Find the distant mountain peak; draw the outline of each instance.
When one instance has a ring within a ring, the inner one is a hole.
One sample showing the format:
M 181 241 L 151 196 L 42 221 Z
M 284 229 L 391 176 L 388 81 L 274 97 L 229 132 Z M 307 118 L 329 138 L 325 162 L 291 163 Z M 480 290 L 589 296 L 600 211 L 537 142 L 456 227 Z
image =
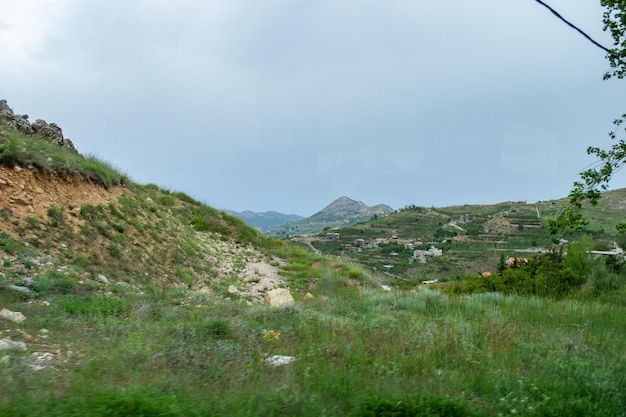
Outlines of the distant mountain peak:
M 386 205 L 382 204 L 370 207 L 360 201 L 354 200 L 346 196 L 341 196 L 323 209 L 310 217 L 305 219 L 283 225 L 270 231 L 271 234 L 280 235 L 299 235 L 318 232 L 327 227 L 343 227 L 369 220 L 375 216 L 384 216 L 395 211 L 394 209 Z

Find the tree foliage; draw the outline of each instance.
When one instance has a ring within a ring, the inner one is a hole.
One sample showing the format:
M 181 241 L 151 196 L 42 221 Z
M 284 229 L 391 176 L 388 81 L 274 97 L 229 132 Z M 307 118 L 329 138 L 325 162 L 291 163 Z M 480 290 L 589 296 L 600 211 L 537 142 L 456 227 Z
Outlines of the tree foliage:
M 601 3 L 606 9 L 603 15 L 604 31 L 609 31 L 613 39 L 613 46 L 607 55 L 612 71 L 606 73 L 604 78 L 608 79 L 613 77 L 622 78 L 626 77 L 626 1 L 622 0 L 602 0 Z
M 608 134 L 614 145 L 607 149 L 591 146 L 587 148 L 587 154 L 597 156 L 596 165 L 580 173 L 580 180 L 575 181 L 569 196 L 569 204 L 556 218 L 550 221 L 549 231 L 555 243 L 568 230 L 579 231 L 587 223 L 579 210 L 586 201 L 595 206 L 600 198 L 602 191 L 607 190 L 613 175 L 626 164 L 626 142 L 623 136 L 624 124 L 626 117 L 626 113 L 613 121 L 614 129 Z M 622 79 L 626 77 L 626 0 L 602 0 L 601 4 L 606 8 L 603 14 L 603 30 L 609 32 L 613 39 L 613 47 L 608 50 L 607 56 L 611 69 L 604 76 L 605 81 L 612 78 Z M 616 225 L 619 232 L 626 232 L 626 223 Z

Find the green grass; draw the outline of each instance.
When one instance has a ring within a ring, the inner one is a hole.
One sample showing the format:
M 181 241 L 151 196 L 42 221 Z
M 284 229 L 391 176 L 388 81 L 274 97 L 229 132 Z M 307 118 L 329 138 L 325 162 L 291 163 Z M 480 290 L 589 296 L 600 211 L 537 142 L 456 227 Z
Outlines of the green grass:
M 121 184 L 129 184 L 128 178 L 121 174 L 108 163 L 102 161 L 92 155 L 84 157 L 74 154 L 59 146 L 43 140 L 35 135 L 29 135 L 10 130 L 7 134 L 0 136 L 0 162 L 7 165 L 18 164 L 22 166 L 32 165 L 41 171 L 72 175 L 80 175 L 108 187 Z
M 621 416 L 626 408 L 626 282 L 621 264 L 608 262 L 586 264 L 581 256 L 562 263 L 570 271 L 584 271 L 566 292 L 550 297 L 524 292 L 525 279 L 499 291 L 450 291 L 456 285 L 469 285 L 473 279 L 463 274 L 492 243 L 477 231 L 474 243 L 449 243 L 446 251 L 458 250 L 455 259 L 441 258 L 414 272 L 408 264 L 405 271 L 420 276 L 442 276 L 440 289 L 422 287 L 419 279 L 402 280 L 375 273 L 365 261 L 370 258 L 377 263 L 405 249 L 387 247 L 349 259 L 314 254 L 308 246 L 267 238 L 239 221 L 182 193 L 173 193 L 155 185 L 135 186 L 115 203 L 82 206 L 78 226 L 72 227 L 61 209 L 51 207 L 43 219 L 14 219 L 8 209 L 0 213 L 9 220 L 0 236 L 0 306 L 26 315 L 24 323 L 1 321 L 2 337 L 27 344 L 28 351 L 3 351 L 0 358 L 0 416 L 479 416 Z M 248 257 L 274 259 L 296 300 L 295 306 L 275 309 L 227 294 L 228 285 L 237 281 Z M 419 230 L 446 230 L 447 219 L 475 209 L 465 206 L 443 210 L 412 208 L 342 232 L 342 239 L 377 237 L 395 228 L 427 242 L 431 235 L 418 236 Z M 25 137 L 9 134 L 1 142 L 3 162 L 29 164 L 67 174 L 81 171 L 57 156 L 47 160 L 58 149 L 30 148 L 31 155 L 21 151 Z M 106 187 L 117 183 L 106 163 L 79 174 L 90 178 L 101 169 L 99 183 Z M 264 359 L 274 354 L 294 356 L 296 361 L 274 369 Z M 507 205 L 520 221 L 531 221 L 533 207 Z M 540 235 L 526 225 L 516 245 L 525 245 Z M 498 214 L 502 207 L 472 214 L 478 223 Z M 500 251 L 483 263 L 495 268 Z M 25 236 L 38 233 L 38 246 L 29 243 Z M 42 369 L 36 357 L 49 353 Z M 381 283 L 391 284 L 392 291 L 382 290 Z M 332 242 L 322 252 L 338 247 Z M 97 276 L 106 275 L 109 285 Z
M 44 314 L 35 315 L 34 307 L 22 308 L 34 329 L 45 324 L 64 356 L 70 348 L 75 356 L 55 370 L 33 371 L 15 361 L 13 366 L 0 368 L 3 375 L 0 415 L 149 415 L 168 413 L 185 416 L 218 415 L 247 416 L 251 415 L 456 416 L 522 415 L 529 416 L 574 415 L 615 416 L 626 410 L 626 365 L 621 354 L 626 346 L 624 308 L 596 302 L 569 300 L 557 301 L 533 297 L 508 296 L 492 293 L 452 297 L 433 290 L 394 292 L 350 286 L 338 275 L 328 274 L 321 279 L 313 300 L 280 310 L 208 297 L 201 308 L 173 304 L 158 296 L 58 296 Z M 294 363 L 274 369 L 264 363 L 264 358 L 272 353 L 296 356 Z M 269 341 L 266 336 L 270 330 L 281 335 Z

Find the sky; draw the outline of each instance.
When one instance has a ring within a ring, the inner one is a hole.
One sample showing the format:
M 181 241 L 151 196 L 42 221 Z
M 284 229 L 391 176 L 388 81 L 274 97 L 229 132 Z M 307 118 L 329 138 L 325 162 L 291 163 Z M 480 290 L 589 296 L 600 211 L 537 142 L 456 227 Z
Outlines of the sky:
M 532 202 L 566 197 L 579 173 L 595 161 L 585 153 L 588 146 L 609 147 L 613 120 L 626 111 L 626 81 L 601 79 L 609 67 L 604 53 L 533 0 L 418 1 L 414 0 L 39 0 L 0 0 L 0 95 L 16 113 L 58 124 L 80 152 L 104 160 L 140 184 L 152 183 L 173 191 L 181 191 L 217 209 L 312 215 L 343 195 L 370 205 L 387 204 L 396 209 L 414 204 L 429 207 L 525 200 Z M 610 35 L 602 31 L 602 8 L 597 0 L 548 0 L 550 5 L 603 45 L 612 47 Z M 612 188 L 626 187 L 626 176 L 616 175 Z

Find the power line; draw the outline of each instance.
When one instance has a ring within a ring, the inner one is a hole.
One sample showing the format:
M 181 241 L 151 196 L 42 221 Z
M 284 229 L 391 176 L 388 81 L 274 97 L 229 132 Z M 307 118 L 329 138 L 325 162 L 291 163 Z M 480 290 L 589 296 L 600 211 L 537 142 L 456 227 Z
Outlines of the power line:
M 578 32 L 588 40 L 596 46 L 601 49 L 610 54 L 610 50 L 599 43 L 593 39 L 583 31 L 579 28 L 567 20 L 562 16 L 555 10 L 550 6 L 540 0 L 535 0 L 535 1 L 548 9 L 553 14 L 562 21 L 569 26 Z

